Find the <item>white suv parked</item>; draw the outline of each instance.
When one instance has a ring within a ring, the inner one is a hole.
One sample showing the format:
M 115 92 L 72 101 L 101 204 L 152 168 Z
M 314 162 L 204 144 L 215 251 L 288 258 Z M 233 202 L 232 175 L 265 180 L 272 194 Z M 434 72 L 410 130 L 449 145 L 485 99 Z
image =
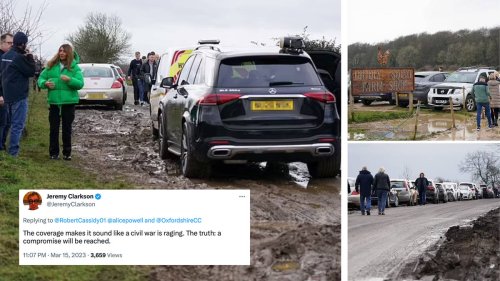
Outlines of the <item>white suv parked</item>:
M 476 195 L 475 191 L 476 185 L 475 183 L 463 182 L 462 181 L 459 185 L 459 189 L 461 194 L 462 201 L 464 199 L 476 199 Z
M 451 97 L 453 102 L 454 108 L 460 108 L 464 106 L 466 107 L 467 111 L 474 111 L 476 108 L 475 100 L 471 92 L 474 83 L 478 81 L 480 76 L 487 77 L 496 70 L 489 68 L 467 67 L 468 68 L 460 68 L 448 76 L 444 83 L 438 84 L 431 87 L 428 94 L 428 105 L 432 107 L 436 110 L 440 110 L 444 108 L 449 108 L 449 98 Z M 464 93 L 462 89 L 465 89 L 465 104 L 464 101 Z

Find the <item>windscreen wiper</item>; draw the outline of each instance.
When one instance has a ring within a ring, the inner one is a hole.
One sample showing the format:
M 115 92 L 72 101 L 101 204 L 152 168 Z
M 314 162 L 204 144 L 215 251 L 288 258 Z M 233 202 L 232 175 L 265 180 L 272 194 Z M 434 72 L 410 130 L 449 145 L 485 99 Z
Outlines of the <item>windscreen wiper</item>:
M 305 83 L 300 82 L 284 81 L 277 81 L 275 82 L 270 82 L 269 84 L 270 88 L 272 86 L 289 85 L 301 85 Z

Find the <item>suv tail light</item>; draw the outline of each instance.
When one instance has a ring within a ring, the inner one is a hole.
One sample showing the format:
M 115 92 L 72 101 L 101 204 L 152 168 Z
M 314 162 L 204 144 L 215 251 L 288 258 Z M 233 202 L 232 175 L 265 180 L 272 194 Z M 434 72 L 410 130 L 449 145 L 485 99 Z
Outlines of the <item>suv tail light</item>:
M 321 143 L 331 143 L 336 142 L 336 138 L 320 138 L 318 141 Z
M 122 88 L 122 84 L 117 80 L 118 81 L 114 81 L 111 87 L 112 88 Z
M 326 91 L 327 92 L 312 92 L 304 93 L 304 97 L 305 96 L 309 98 L 317 100 L 321 102 L 329 104 L 331 103 L 335 103 L 336 100 L 334 95 L 330 92 Z
M 427 190 L 434 191 L 435 189 L 432 185 L 428 185 L 430 186 L 427 186 Z
M 234 100 L 238 99 L 243 95 L 239 94 L 207 94 L 209 95 L 205 96 L 199 100 L 199 105 L 219 105 L 227 103 Z

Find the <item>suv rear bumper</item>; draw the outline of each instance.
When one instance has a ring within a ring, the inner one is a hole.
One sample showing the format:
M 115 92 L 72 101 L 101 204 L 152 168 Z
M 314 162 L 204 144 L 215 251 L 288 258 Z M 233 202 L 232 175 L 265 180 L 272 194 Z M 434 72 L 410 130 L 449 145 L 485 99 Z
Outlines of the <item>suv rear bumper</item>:
M 282 154 L 284 155 L 289 154 L 302 153 L 309 154 L 314 157 L 326 157 L 334 155 L 335 149 L 331 143 L 316 143 L 314 144 L 288 145 L 248 145 L 244 146 L 226 145 L 218 145 L 210 147 L 206 156 L 211 159 L 226 160 L 236 158 L 240 155 L 249 154 L 255 155 L 256 154 Z

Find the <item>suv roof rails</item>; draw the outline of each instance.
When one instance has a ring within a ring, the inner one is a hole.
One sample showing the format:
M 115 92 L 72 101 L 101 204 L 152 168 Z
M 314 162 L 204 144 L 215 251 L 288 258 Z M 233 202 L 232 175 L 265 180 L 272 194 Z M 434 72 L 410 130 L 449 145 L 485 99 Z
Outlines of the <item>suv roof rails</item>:
M 210 49 L 216 51 L 221 52 L 220 48 L 216 46 L 210 45 L 203 45 L 196 47 L 195 50 L 204 49 Z
M 494 67 L 480 66 L 472 66 L 470 67 L 460 67 L 458 70 L 458 71 L 463 70 L 481 69 L 490 69 L 494 70 L 495 69 Z

